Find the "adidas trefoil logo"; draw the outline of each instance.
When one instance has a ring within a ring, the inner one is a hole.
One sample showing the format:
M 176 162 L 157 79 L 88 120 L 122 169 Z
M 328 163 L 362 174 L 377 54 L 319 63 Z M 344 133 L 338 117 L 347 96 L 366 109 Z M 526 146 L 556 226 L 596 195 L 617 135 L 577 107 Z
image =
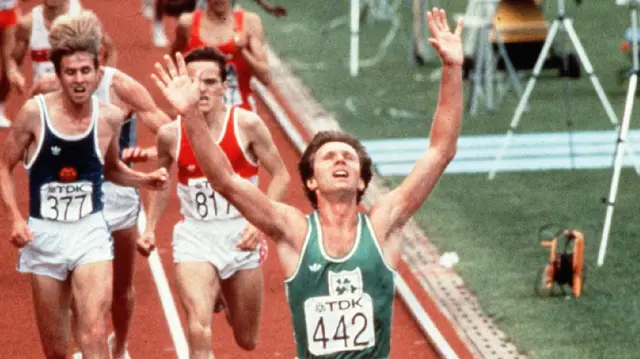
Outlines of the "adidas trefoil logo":
M 190 172 L 195 172 L 196 168 L 197 167 L 193 164 L 191 164 L 187 166 L 187 170 Z
M 317 263 L 315 263 L 309 266 L 310 271 L 315 272 L 319 271 L 321 268 L 322 267 L 321 264 Z
M 58 146 L 52 146 L 51 149 L 51 151 L 54 156 L 58 156 L 61 152 L 61 148 Z

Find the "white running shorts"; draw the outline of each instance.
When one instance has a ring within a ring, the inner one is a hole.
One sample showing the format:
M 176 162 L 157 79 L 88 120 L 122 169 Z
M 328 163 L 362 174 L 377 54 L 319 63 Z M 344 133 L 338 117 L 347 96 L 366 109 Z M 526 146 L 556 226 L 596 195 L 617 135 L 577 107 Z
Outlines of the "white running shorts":
M 222 281 L 227 279 L 239 270 L 252 269 L 260 266 L 264 258 L 265 252 L 261 247 L 264 243 L 259 246 L 253 251 L 242 251 L 236 247 L 242 238 L 242 234 L 248 223 L 244 218 L 230 220 L 210 221 L 202 221 L 191 219 L 186 219 L 178 223 L 174 228 L 173 240 L 174 262 L 209 262 L 216 268 Z
M 126 229 L 130 228 L 137 224 L 139 214 L 141 207 L 140 197 L 137 189 L 132 187 L 126 187 L 117 185 L 111 182 L 105 181 L 102 186 L 104 198 L 104 207 L 103 212 L 110 232 Z
M 29 217 L 28 222 L 29 228 L 33 234 L 32 241 L 19 251 L 17 270 L 22 273 L 29 273 L 47 276 L 62 281 L 66 280 L 68 274 L 80 265 L 102 261 L 109 261 L 113 259 L 113 243 L 104 218 L 102 212 L 97 212 L 75 222 L 59 222 Z

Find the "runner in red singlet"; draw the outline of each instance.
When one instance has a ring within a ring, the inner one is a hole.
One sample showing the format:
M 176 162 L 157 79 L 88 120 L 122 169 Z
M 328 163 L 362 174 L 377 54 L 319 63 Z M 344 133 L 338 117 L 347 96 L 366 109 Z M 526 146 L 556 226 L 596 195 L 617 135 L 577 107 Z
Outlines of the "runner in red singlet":
M 264 50 L 264 34 L 262 22 L 258 15 L 240 8 L 234 9 L 231 0 L 207 0 L 207 10 L 197 10 L 192 13 L 181 15 L 176 31 L 175 41 L 172 46 L 172 54 L 179 52 L 185 53 L 189 51 L 206 45 L 215 47 L 227 56 L 227 77 L 228 87 L 225 97 L 225 103 L 229 106 L 238 106 L 251 111 L 255 110 L 254 102 L 250 83 L 253 76 L 266 86 L 270 83 L 270 71 Z
M 0 98 L 6 98 L 6 97 L 10 90 L 10 84 L 6 75 L 6 60 L 11 54 L 13 47 L 15 32 L 15 26 L 17 23 L 19 15 L 19 10 L 17 6 L 18 0 L 0 0 L 0 45 L 2 48 L 2 61 L 0 84 Z M 0 104 L 0 128 L 9 127 L 11 123 L 5 118 L 4 109 L 4 100 Z
M 187 316 L 190 359 L 211 359 L 211 323 L 216 299 L 221 293 L 226 302 L 228 323 L 232 326 L 236 343 L 245 350 L 255 349 L 258 340 L 263 302 L 263 277 L 260 265 L 266 257 L 266 243 L 261 232 L 257 231 L 225 198 L 212 190 L 203 174 L 184 130 L 186 119 L 179 117 L 176 121 L 163 125 L 157 133 L 158 167 L 169 169 L 177 167 L 177 190 L 184 219 L 174 227 L 172 243 L 179 297 Z M 199 109 L 207 119 L 209 133 L 222 148 L 236 175 L 257 185 L 259 167 L 263 167 L 272 177 L 266 195 L 277 202 L 283 199 L 290 181 L 290 177 L 266 125 L 256 113 L 234 106 L 226 106 L 222 100 L 226 87 L 225 56 L 213 47 L 202 47 L 191 52 L 184 58 L 191 77 L 201 70 L 202 80 Z M 137 243 L 142 254 L 148 255 L 154 246 L 156 225 L 160 219 L 169 196 L 167 190 L 156 194 L 150 194 L 146 230 Z

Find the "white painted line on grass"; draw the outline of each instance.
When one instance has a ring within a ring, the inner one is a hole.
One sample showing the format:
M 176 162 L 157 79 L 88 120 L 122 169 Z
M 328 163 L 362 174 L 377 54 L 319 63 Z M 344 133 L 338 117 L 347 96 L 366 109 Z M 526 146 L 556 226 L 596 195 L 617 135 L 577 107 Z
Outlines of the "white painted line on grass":
M 458 358 L 455 352 L 426 312 L 415 295 L 408 286 L 399 273 L 396 273 L 396 288 L 401 298 L 405 303 L 414 318 L 419 325 L 423 332 L 430 340 L 439 352 L 447 359 L 456 359 Z M 277 101 L 266 88 L 257 81 L 253 81 L 252 84 L 254 88 L 267 105 L 274 116 L 281 126 L 285 133 L 295 145 L 297 150 L 301 153 L 305 150 L 307 144 Z
M 155 282 L 167 322 L 177 355 L 179 359 L 189 359 L 189 351 L 186 338 L 171 291 L 161 260 L 157 249 L 152 251 L 148 258 L 148 262 Z M 143 209 L 141 208 L 138 219 L 138 227 L 140 236 L 144 233 L 146 226 L 146 216 Z

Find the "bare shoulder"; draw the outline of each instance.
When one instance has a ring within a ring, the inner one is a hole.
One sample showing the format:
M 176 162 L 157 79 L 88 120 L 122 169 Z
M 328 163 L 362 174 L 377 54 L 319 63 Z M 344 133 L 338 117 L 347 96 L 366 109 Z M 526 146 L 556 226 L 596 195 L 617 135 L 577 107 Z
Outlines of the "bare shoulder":
M 16 29 L 17 29 L 17 36 L 24 38 L 30 38 L 31 32 L 32 23 L 33 15 L 32 17 L 32 12 L 29 12 L 23 16 L 19 17 Z
M 286 231 L 283 239 L 299 251 L 301 250 L 308 231 L 308 224 L 307 217 L 300 209 L 283 203 L 277 202 L 276 205 L 276 209 L 284 219 Z
M 33 97 L 25 102 L 21 108 L 18 115 L 13 123 L 12 128 L 16 130 L 23 131 L 31 131 L 36 127 L 34 126 L 39 126 L 40 122 L 36 119 L 40 117 L 40 108 L 37 101 L 35 97 Z
M 183 28 L 187 28 L 191 26 L 193 19 L 193 13 L 182 13 L 178 19 L 178 26 Z
M 238 127 L 244 136 L 249 139 L 253 139 L 263 131 L 268 131 L 266 125 L 259 115 L 254 112 L 240 108 L 236 108 L 237 119 L 238 123 Z
M 235 112 L 236 110 L 236 117 L 238 121 L 238 125 L 242 128 L 246 128 L 249 129 L 256 126 L 263 125 L 263 121 L 258 114 L 252 111 L 247 110 L 236 106 Z
M 244 20 L 248 30 L 252 32 L 257 32 L 261 33 L 263 32 L 263 28 L 262 21 L 260 17 L 257 13 L 246 11 L 245 14 L 245 18 Z

